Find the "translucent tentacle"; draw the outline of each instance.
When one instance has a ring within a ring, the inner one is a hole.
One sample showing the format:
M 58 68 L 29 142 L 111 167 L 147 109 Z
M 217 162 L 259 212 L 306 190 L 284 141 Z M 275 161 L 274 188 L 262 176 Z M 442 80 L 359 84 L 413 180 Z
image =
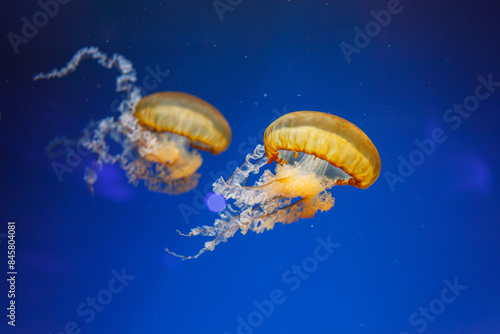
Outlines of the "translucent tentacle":
M 325 191 L 333 186 L 335 182 L 323 175 L 317 175 L 302 167 L 298 164 L 282 166 L 278 166 L 276 175 L 267 169 L 253 187 L 246 186 L 246 181 L 250 173 L 258 173 L 261 167 L 267 164 L 264 154 L 265 149 L 262 145 L 258 145 L 252 154 L 247 155 L 245 163 L 225 182 L 222 177 L 215 182 L 213 186 L 215 192 L 223 196 L 228 200 L 234 200 L 234 204 L 228 204 L 224 210 L 219 213 L 219 217 L 212 226 L 205 226 L 193 228 L 188 234 L 179 234 L 190 237 L 199 235 L 213 237 L 211 241 L 206 242 L 201 250 L 195 256 L 185 256 L 166 250 L 172 255 L 186 259 L 192 259 L 209 250 L 213 250 L 219 243 L 225 242 L 239 230 L 243 235 L 249 230 L 259 233 L 273 228 L 278 221 L 284 224 L 295 222 L 301 218 L 310 218 L 318 211 L 327 211 L 333 206 L 334 201 L 330 193 Z M 299 198 L 293 203 L 292 198 Z
M 109 57 L 106 53 L 102 52 L 96 47 L 90 47 L 84 47 L 77 51 L 70 61 L 63 68 L 59 69 L 56 68 L 47 73 L 40 73 L 34 76 L 32 80 L 36 81 L 42 79 L 61 78 L 75 71 L 79 65 L 81 61 L 90 58 L 97 60 L 98 64 L 108 69 L 115 67 L 117 68 L 121 75 L 116 78 L 116 92 L 124 91 L 128 91 L 130 87 L 130 83 L 136 82 L 137 79 L 136 72 L 131 61 L 130 61 L 120 54 L 116 53 Z

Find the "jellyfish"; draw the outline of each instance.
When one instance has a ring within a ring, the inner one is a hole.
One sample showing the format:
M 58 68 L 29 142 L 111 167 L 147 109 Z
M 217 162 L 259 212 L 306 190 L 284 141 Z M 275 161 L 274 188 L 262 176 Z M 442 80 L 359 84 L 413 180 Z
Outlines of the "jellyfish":
M 364 190 L 376 181 L 380 173 L 381 163 L 377 149 L 366 134 L 356 126 L 343 118 L 331 114 L 314 111 L 300 111 L 288 113 L 276 120 L 266 129 L 263 140 L 265 145 L 258 145 L 252 154 L 248 154 L 245 161 L 227 181 L 220 177 L 213 185 L 214 192 L 233 202 L 220 212 L 213 226 L 194 227 L 188 234 L 179 233 L 184 236 L 195 236 L 200 235 L 212 237 L 195 256 L 184 256 L 165 249 L 171 254 L 186 260 L 196 258 L 208 250 L 213 250 L 220 242 L 225 242 L 239 231 L 244 234 L 251 230 L 257 233 L 272 229 L 276 223 L 289 224 L 304 218 L 312 218 L 319 211 L 328 211 L 334 206 L 334 199 L 328 190 L 337 185 L 350 185 Z M 252 187 L 247 185 L 248 176 L 252 173 L 257 174 L 264 165 L 277 162 L 274 174 L 267 168 Z
M 92 167 L 86 170 L 85 179 L 92 194 L 93 186 L 103 165 L 119 163 L 131 183 L 135 185 L 142 181 L 149 190 L 171 194 L 177 194 L 189 191 L 197 185 L 200 175 L 196 173 L 202 163 L 202 158 L 198 150 L 207 151 L 215 155 L 226 150 L 231 140 L 231 129 L 223 115 L 211 104 L 193 95 L 182 92 L 159 92 L 143 97 L 140 88 L 133 84 L 137 79 L 135 70 L 131 62 L 121 55 L 115 53 L 111 58 L 94 47 L 86 47 L 78 51 L 67 65 L 61 69 L 55 69 L 45 74 L 41 73 L 35 76 L 34 80 L 64 77 L 71 72 L 75 71 L 81 60 L 88 58 L 97 59 L 98 63 L 108 69 L 116 67 L 120 74 L 116 79 L 116 92 L 126 91 L 127 97 L 119 104 L 120 117 L 109 117 L 90 124 L 81 139 L 83 147 L 98 155 Z M 121 150 L 113 153 L 111 147 L 113 142 L 119 144 Z

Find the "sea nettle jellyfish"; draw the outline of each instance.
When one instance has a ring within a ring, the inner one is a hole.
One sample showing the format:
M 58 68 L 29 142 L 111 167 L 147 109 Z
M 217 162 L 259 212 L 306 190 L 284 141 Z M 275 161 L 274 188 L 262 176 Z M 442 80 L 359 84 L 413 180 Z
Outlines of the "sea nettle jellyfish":
M 334 199 L 327 190 L 336 185 L 349 185 L 362 189 L 366 189 L 375 182 L 380 173 L 381 163 L 378 151 L 365 133 L 353 124 L 337 116 L 325 113 L 312 111 L 300 111 L 287 114 L 278 119 L 267 128 L 264 135 L 264 146 L 258 145 L 253 154 L 248 155 L 244 164 L 226 181 L 222 177 L 213 184 L 215 192 L 234 202 L 221 211 L 214 225 L 194 228 L 187 236 L 205 235 L 213 237 L 195 256 L 183 256 L 167 250 L 170 254 L 186 259 L 196 258 L 207 250 L 212 250 L 220 243 L 226 241 L 238 231 L 245 235 L 249 230 L 259 233 L 273 228 L 276 223 L 286 224 L 295 222 L 301 218 L 311 218 L 319 211 L 327 211 L 333 207 Z M 253 186 L 246 186 L 249 173 L 258 173 L 261 167 L 274 161 L 278 163 L 274 174 L 267 169 Z
M 204 150 L 216 155 L 226 150 L 231 140 L 231 129 L 223 115 L 211 104 L 191 94 L 180 92 L 161 92 L 142 97 L 140 89 L 134 83 L 137 79 L 132 63 L 121 55 L 115 53 L 111 58 L 94 47 L 80 49 L 63 69 L 55 69 L 46 74 L 38 74 L 33 80 L 60 78 L 74 71 L 82 60 L 88 58 L 97 59 L 99 64 L 108 69 L 115 67 L 120 73 L 116 80 L 118 92 L 124 91 L 128 94 L 119 107 L 120 114 L 119 118 L 109 117 L 93 123 L 84 131 L 84 137 L 80 140 L 85 148 L 97 154 L 97 158 L 92 168 L 86 171 L 85 179 L 91 192 L 104 163 L 111 164 L 118 163 L 126 173 L 130 182 L 136 186 L 141 179 L 149 190 L 173 194 L 189 191 L 196 186 L 200 175 L 196 173 L 202 162 L 202 158 L 198 150 Z M 110 140 L 122 148 L 116 153 L 111 153 Z M 56 145 L 50 145 L 51 149 Z

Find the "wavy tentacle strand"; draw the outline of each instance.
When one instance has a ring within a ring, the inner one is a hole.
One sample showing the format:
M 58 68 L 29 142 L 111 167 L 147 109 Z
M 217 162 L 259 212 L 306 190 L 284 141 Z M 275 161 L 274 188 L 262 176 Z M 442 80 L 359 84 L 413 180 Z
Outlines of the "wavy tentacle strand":
M 174 194 L 190 190 L 196 186 L 200 175 L 195 173 L 203 161 L 199 153 L 189 148 L 189 142 L 183 137 L 168 133 L 155 133 L 143 131 L 135 118 L 129 113 L 123 113 L 116 122 L 112 117 L 100 121 L 90 137 L 84 137 L 83 146 L 93 152 L 97 153 L 97 166 L 119 163 L 121 167 L 126 173 L 130 183 L 136 185 L 142 180 L 147 188 L 153 191 Z M 157 163 L 155 159 L 149 159 L 148 156 L 157 152 L 165 147 L 172 148 L 169 152 L 170 157 L 175 161 L 175 168 L 162 164 Z M 123 151 L 117 154 L 111 154 L 106 138 L 108 137 L 122 145 Z M 85 178 L 90 188 L 96 182 L 98 169 L 93 168 L 87 170 Z
M 136 82 L 137 79 L 136 72 L 131 61 L 130 61 L 120 54 L 116 53 L 109 57 L 106 53 L 102 52 L 96 47 L 84 47 L 77 51 L 70 61 L 63 68 L 59 69 L 56 68 L 47 73 L 40 73 L 34 76 L 32 80 L 36 81 L 42 79 L 62 78 L 76 70 L 82 60 L 91 58 L 95 60 L 102 66 L 108 69 L 117 68 L 121 75 L 116 78 L 116 90 L 117 92 L 129 90 L 131 83 Z
M 252 188 L 244 185 L 250 173 L 258 173 L 262 167 L 268 163 L 264 156 L 265 150 L 262 145 L 258 145 L 253 154 L 248 154 L 244 164 L 226 181 L 222 178 L 218 179 L 213 186 L 215 192 L 234 202 L 221 211 L 213 226 L 203 226 L 192 229 L 190 233 L 180 235 L 189 236 L 195 236 L 199 235 L 213 237 L 211 241 L 206 242 L 203 248 L 195 256 L 183 256 L 166 249 L 171 254 L 186 260 L 196 258 L 208 250 L 212 250 L 220 243 L 225 242 L 238 231 L 245 235 L 250 229 L 257 233 L 272 229 L 277 222 L 285 224 L 295 222 L 301 218 L 311 218 L 318 211 L 328 211 L 335 203 L 330 193 L 326 191 L 335 185 L 335 181 L 323 175 L 319 175 L 300 164 L 277 166 L 275 175 L 271 171 L 266 170 Z M 292 203 L 293 199 L 297 200 Z

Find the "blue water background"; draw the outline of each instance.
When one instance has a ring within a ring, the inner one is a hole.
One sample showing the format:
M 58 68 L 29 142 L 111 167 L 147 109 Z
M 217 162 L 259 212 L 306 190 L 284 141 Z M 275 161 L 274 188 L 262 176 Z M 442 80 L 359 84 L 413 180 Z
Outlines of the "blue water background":
M 495 1 L 402 1 L 390 23 L 347 60 L 339 45 L 343 42 L 354 45 L 355 27 L 362 29 L 374 19 L 370 12 L 385 9 L 391 1 L 233 1 L 232 10 L 219 17 L 211 0 L 183 1 L 69 1 L 15 52 L 7 36 L 11 32 L 20 35 L 24 17 L 31 21 L 41 7 L 36 1 L 2 2 L 1 9 L 0 190 L 0 281 L 0 333 L 156 333 L 500 333 L 500 215 L 499 196 L 500 88 L 496 88 L 461 124 L 442 119 L 447 110 L 475 93 L 479 76 L 500 82 L 500 5 Z M 290 225 L 280 225 L 261 234 L 238 235 L 195 260 L 182 261 L 165 253 L 165 247 L 187 255 L 196 253 L 206 239 L 181 237 L 174 231 L 212 224 L 218 216 L 201 204 L 215 176 L 226 175 L 252 150 L 263 130 L 281 113 L 302 110 L 317 110 L 341 116 L 360 127 L 378 148 L 383 166 L 379 180 L 367 190 L 344 186 L 331 189 L 336 201 L 334 209 Z M 78 137 L 89 121 L 118 115 L 111 105 L 122 95 L 114 92 L 116 71 L 108 71 L 90 60 L 83 62 L 76 72 L 63 79 L 32 82 L 32 75 L 64 65 L 81 46 L 94 45 L 110 55 L 118 51 L 133 62 L 141 85 L 151 69 L 170 72 L 150 92 L 172 90 L 189 92 L 210 102 L 226 116 L 234 132 L 231 147 L 218 157 L 203 153 L 202 176 L 197 190 L 177 196 L 149 192 L 143 185 L 131 186 L 119 166 L 105 166 L 91 196 L 83 179 L 84 170 L 92 164 L 91 154 L 58 181 L 52 163 L 66 160 L 49 158 L 45 146 L 56 136 Z M 6 325 L 7 221 L 16 221 L 17 270 L 16 293 L 16 328 Z M 430 138 L 440 128 L 446 138 L 413 171 L 391 186 L 387 175 L 397 175 L 401 157 L 407 161 L 418 148 L 415 142 Z M 93 318 L 76 310 L 89 298 L 104 297 L 115 274 L 124 270 L 131 278 Z M 323 261 L 312 260 L 320 238 L 340 245 Z M 442 291 L 456 280 L 463 290 L 445 295 L 454 301 L 443 303 Z M 293 273 L 294 266 L 312 266 L 308 275 Z M 424 317 L 420 308 L 433 308 L 435 315 Z M 186 218 L 179 208 L 189 206 L 194 212 Z M 279 303 L 262 302 L 280 294 Z M 269 307 L 261 312 L 256 304 Z

